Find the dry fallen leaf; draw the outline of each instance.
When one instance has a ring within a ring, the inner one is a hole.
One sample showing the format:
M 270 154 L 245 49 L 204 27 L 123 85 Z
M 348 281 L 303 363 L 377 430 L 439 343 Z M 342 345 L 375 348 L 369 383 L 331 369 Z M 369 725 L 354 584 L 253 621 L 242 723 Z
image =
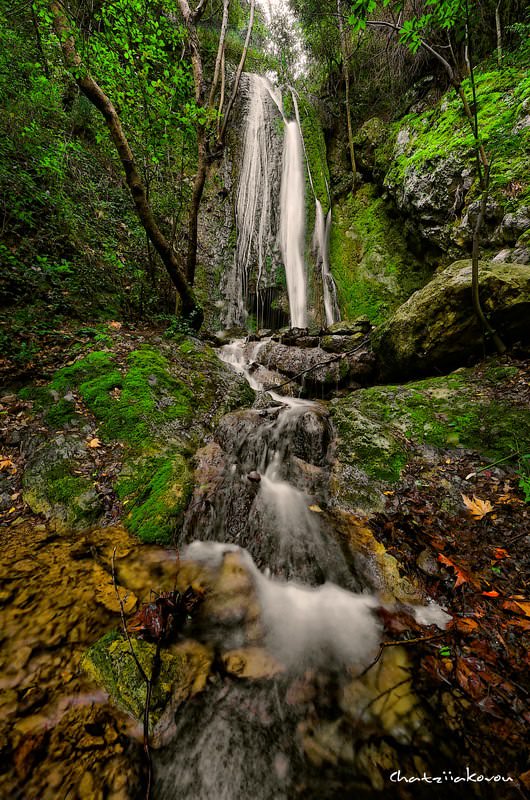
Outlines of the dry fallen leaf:
M 438 554 L 438 560 L 444 565 L 454 569 L 457 579 L 454 586 L 455 589 L 462 585 L 470 580 L 470 576 L 450 559 L 442 554 Z
M 462 493 L 462 496 L 464 503 L 472 515 L 477 519 L 481 519 L 493 510 L 493 507 L 490 501 L 477 498 L 475 494 L 472 499 Z
M 13 467 L 14 466 L 12 460 L 8 458 L 3 458 L 5 459 L 0 460 L 0 472 L 8 469 Z
M 98 448 L 101 446 L 101 442 L 98 438 L 94 437 L 89 441 L 87 442 L 87 446 L 93 449 Z
M 494 598 L 499 597 L 499 593 L 497 591 L 493 590 L 491 591 L 483 591 L 482 594 L 484 596 L 490 597 Z
M 510 554 L 503 548 L 498 548 L 500 547 L 494 549 L 494 556 L 495 560 L 501 560 L 506 558 L 510 558 Z
M 120 330 L 122 326 L 122 323 L 115 321 L 111 321 L 109 324 L 109 328 L 115 329 L 116 330 Z
M 316 513 L 323 513 L 321 507 L 315 504 L 309 506 L 309 510 Z

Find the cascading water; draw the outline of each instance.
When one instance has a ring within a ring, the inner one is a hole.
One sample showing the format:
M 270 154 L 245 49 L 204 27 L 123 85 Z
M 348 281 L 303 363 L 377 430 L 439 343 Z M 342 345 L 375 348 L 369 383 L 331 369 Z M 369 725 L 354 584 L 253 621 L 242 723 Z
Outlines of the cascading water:
M 273 574 L 317 584 L 329 579 L 349 588 L 358 588 L 338 544 L 330 535 L 318 504 L 325 501 L 327 476 L 327 452 L 332 437 L 325 409 L 316 402 L 281 396 L 271 391 L 266 407 L 227 415 L 221 422 L 216 434 L 216 440 L 222 450 L 217 465 L 217 490 L 205 497 L 200 488 L 193 499 L 184 527 L 184 538 L 235 543 L 248 549 L 259 567 L 271 570 Z M 248 369 L 247 361 L 264 342 L 250 346 L 250 355 L 243 340 L 222 348 L 221 358 L 247 377 L 253 388 L 261 392 L 264 386 Z
M 221 349 L 221 359 L 246 376 L 258 393 L 254 408 L 224 416 L 211 443 L 198 454 L 198 482 L 187 513 L 180 543 L 183 565 L 188 558 L 195 576 L 203 564 L 207 574 L 220 576 L 211 588 L 214 618 L 195 623 L 194 634 L 217 653 L 220 673 L 211 677 L 208 689 L 170 713 L 168 726 L 161 735 L 166 746 L 153 750 L 155 800 L 287 800 L 298 797 L 310 800 L 344 797 L 375 798 L 371 785 L 359 781 L 359 768 L 354 763 L 355 752 L 380 724 L 375 700 L 382 690 L 359 687 L 354 726 L 348 730 L 336 762 L 319 755 L 343 740 L 339 731 L 341 707 L 351 690 L 352 674 L 364 674 L 377 656 L 383 626 L 374 612 L 380 602 L 371 594 L 359 592 L 363 584 L 352 572 L 321 508 L 326 500 L 328 450 L 332 437 L 325 409 L 318 403 L 265 392 L 251 362 L 261 344 L 237 341 Z M 229 651 L 236 659 L 255 658 L 269 670 L 260 680 L 244 680 L 223 676 L 223 654 Z M 387 732 L 405 743 L 417 734 L 417 726 L 408 731 L 399 715 L 394 728 Z M 426 624 L 440 621 L 439 612 L 419 607 Z M 313 742 L 313 724 L 327 732 L 324 746 Z M 402 672 L 390 666 L 393 681 L 402 686 Z
M 315 219 L 315 225 L 312 244 L 316 259 L 316 265 L 321 271 L 324 306 L 327 326 L 340 321 L 340 314 L 337 297 L 337 292 L 335 282 L 331 273 L 329 261 L 329 243 L 331 223 L 331 209 L 325 217 L 320 201 L 316 198 Z
M 252 269 L 257 269 L 255 289 L 258 321 L 263 315 L 261 292 L 267 258 L 275 262 L 275 230 L 278 224 L 275 219 L 281 163 L 281 143 L 273 122 L 282 106 L 277 95 L 267 78 L 254 74 L 245 74 L 243 83 L 248 100 L 240 177 L 236 202 L 236 220 L 237 236 L 236 251 L 233 265 L 225 277 L 225 293 L 229 299 L 225 323 L 228 327 L 235 325 L 244 325 L 247 319 L 249 285 Z
M 280 194 L 281 210 L 281 229 L 280 234 L 281 248 L 285 266 L 290 310 L 291 326 L 302 328 L 307 326 L 307 285 L 304 258 L 305 214 L 305 184 L 303 164 L 303 145 L 298 121 L 286 121 L 281 190 Z
M 249 74 L 244 77 L 245 92 L 247 97 L 247 111 L 241 167 L 236 205 L 237 242 L 233 266 L 226 275 L 224 290 L 227 297 L 227 310 L 224 321 L 227 327 L 245 324 L 248 316 L 250 296 L 255 294 L 255 309 L 258 327 L 266 318 L 266 290 L 275 288 L 275 273 L 280 266 L 275 244 L 279 243 L 286 278 L 291 327 L 306 327 L 308 315 L 307 304 L 307 278 L 304 258 L 305 242 L 305 192 L 304 145 L 296 96 L 293 92 L 295 119 L 290 121 L 284 116 L 281 93 L 263 76 Z M 319 240 L 321 256 L 319 265 L 326 263 L 326 287 L 323 295 L 332 293 L 331 282 L 325 236 Z M 277 127 L 279 114 L 283 121 L 284 134 L 282 146 Z M 307 164 L 311 186 L 312 178 Z

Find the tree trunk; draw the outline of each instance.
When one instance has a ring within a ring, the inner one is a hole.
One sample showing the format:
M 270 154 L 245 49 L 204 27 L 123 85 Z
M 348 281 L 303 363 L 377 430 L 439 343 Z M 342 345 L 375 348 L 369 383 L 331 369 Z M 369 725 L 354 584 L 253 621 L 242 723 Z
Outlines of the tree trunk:
M 158 226 L 147 198 L 145 186 L 135 161 L 134 156 L 124 132 L 118 115 L 112 103 L 94 79 L 89 75 L 81 75 L 84 71 L 81 59 L 75 47 L 68 20 L 58 0 L 52 0 L 50 6 L 55 31 L 60 41 L 66 67 L 71 70 L 81 91 L 103 116 L 123 167 L 127 183 L 138 215 L 147 235 L 161 259 L 182 301 L 182 313 L 197 331 L 203 322 L 203 313 L 183 273 L 171 246 Z
M 337 0 L 337 9 L 341 50 L 343 79 L 345 86 L 345 105 L 347 125 L 349 150 L 353 179 L 351 179 L 355 188 L 357 173 L 351 114 L 350 103 L 350 93 L 349 56 L 340 6 L 340 0 Z
M 234 80 L 232 91 L 226 110 L 221 128 L 220 137 L 221 143 L 223 142 L 227 126 L 232 109 L 234 103 L 238 92 L 241 75 L 244 67 L 249 46 L 254 23 L 255 7 L 255 0 L 251 0 L 249 23 L 243 49 Z
M 197 260 L 198 238 L 198 226 L 200 207 L 208 171 L 208 156 L 205 130 L 202 129 L 197 132 L 197 152 L 198 156 L 197 171 L 195 176 L 188 220 L 188 245 L 186 261 L 186 277 L 190 286 L 194 285 Z
M 498 0 L 495 11 L 496 30 L 497 44 L 497 62 L 500 67 L 502 63 L 503 52 L 502 54 L 502 29 L 500 11 L 501 4 L 502 0 Z

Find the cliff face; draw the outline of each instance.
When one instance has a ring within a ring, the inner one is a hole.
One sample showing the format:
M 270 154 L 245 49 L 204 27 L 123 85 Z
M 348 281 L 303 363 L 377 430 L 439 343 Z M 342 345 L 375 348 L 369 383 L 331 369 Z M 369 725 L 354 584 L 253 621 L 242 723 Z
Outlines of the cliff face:
M 471 131 L 457 94 L 451 89 L 440 98 L 433 89 L 409 108 L 406 115 L 390 123 L 372 116 L 355 132 L 356 160 L 363 180 L 354 194 L 347 180 L 348 166 L 344 131 L 335 132 L 328 148 L 335 198 L 334 224 L 332 234 L 332 269 L 337 280 L 343 313 L 349 317 L 362 313 L 379 322 L 416 289 L 421 287 L 436 268 L 470 255 L 474 225 L 478 214 L 480 191 Z M 490 189 L 481 241 L 483 256 L 495 261 L 527 264 L 530 260 L 530 184 L 527 173 L 530 156 L 530 53 L 527 46 L 507 55 L 502 67 L 487 61 L 476 70 L 477 107 L 480 134 L 492 164 Z M 463 86 L 469 96 L 472 91 L 467 80 Z

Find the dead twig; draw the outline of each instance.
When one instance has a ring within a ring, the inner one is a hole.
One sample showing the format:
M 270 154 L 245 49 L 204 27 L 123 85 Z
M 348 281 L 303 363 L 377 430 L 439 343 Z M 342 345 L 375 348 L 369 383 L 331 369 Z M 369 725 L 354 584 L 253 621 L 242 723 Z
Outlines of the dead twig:
M 447 631 L 442 631 L 442 632 L 423 637 L 417 637 L 412 639 L 383 642 L 381 643 L 379 652 L 373 661 L 360 673 L 356 676 L 356 680 L 362 678 L 380 659 L 386 647 L 409 645 L 440 638 L 446 635 Z

